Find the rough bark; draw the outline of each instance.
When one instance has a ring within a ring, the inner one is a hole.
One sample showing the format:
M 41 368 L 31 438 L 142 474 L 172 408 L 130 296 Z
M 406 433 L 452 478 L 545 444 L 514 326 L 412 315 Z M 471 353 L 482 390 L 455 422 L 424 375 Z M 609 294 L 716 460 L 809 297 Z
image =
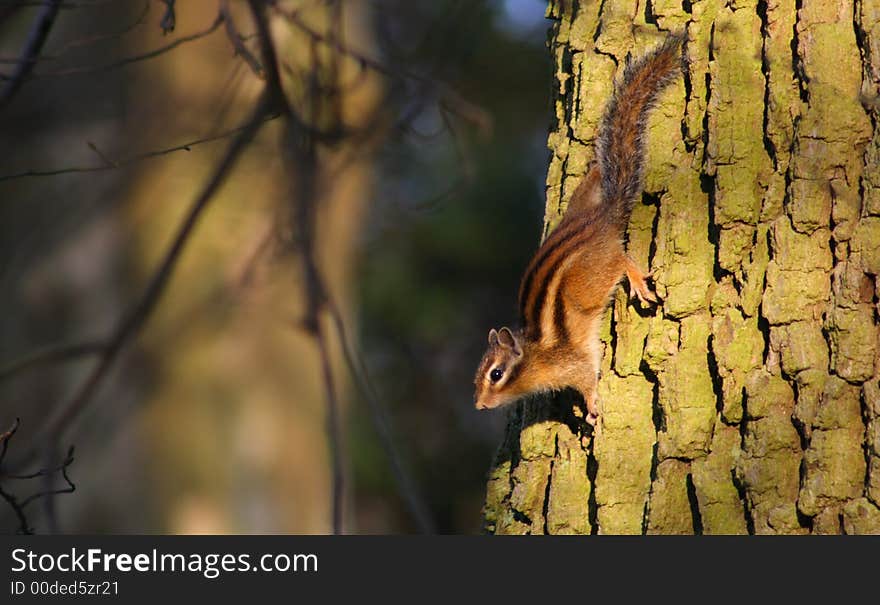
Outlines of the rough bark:
M 653 270 L 662 303 L 654 312 L 643 312 L 620 291 L 606 317 L 602 337 L 605 349 L 599 393 L 602 415 L 594 433 L 569 395 L 527 402 L 512 409 L 506 435 L 490 474 L 484 511 L 486 531 L 500 533 L 880 533 L 880 418 L 878 284 L 880 265 L 880 138 L 876 125 L 880 71 L 880 2 L 718 1 L 553 0 L 547 12 L 553 23 L 549 46 L 556 66 L 555 123 L 550 134 L 545 233 L 553 229 L 592 155 L 596 127 L 613 82 L 628 54 L 637 55 L 658 42 L 663 31 L 687 29 L 689 67 L 649 119 L 646 194 L 631 218 L 628 247 L 635 260 Z

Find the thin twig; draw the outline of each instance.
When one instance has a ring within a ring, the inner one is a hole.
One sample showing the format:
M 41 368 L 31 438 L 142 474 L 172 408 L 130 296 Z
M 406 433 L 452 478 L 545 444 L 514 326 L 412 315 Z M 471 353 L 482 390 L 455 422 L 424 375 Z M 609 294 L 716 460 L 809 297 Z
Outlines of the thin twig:
M 28 521 L 25 510 L 30 504 L 39 499 L 65 493 L 72 493 L 77 488 L 68 475 L 68 469 L 74 461 L 74 448 L 70 447 L 64 460 L 57 466 L 49 466 L 32 473 L 24 474 L 18 474 L 0 473 L 0 497 L 11 507 L 19 521 L 19 533 L 32 534 L 33 530 Z M 9 480 L 30 480 L 39 477 L 45 478 L 48 486 L 44 491 L 35 493 L 20 501 L 15 495 L 3 488 L 2 481 Z M 0 468 L 7 453 L 9 444 L 12 438 L 16 433 L 20 425 L 20 419 L 16 418 L 12 427 L 0 435 Z M 56 472 L 60 472 L 68 487 L 56 489 L 51 488 L 51 480 Z
M 363 66 L 368 67 L 375 71 L 394 77 L 402 77 L 421 80 L 421 76 L 410 72 L 398 72 L 379 61 L 352 49 L 334 37 L 314 30 L 302 19 L 297 9 L 286 9 L 278 6 L 275 2 L 271 2 L 275 11 L 313 40 L 329 46 L 339 54 L 352 58 Z
M 48 489 L 44 491 L 36 493 L 26 498 L 20 502 L 21 508 L 25 508 L 32 502 L 40 498 L 66 493 L 71 493 L 75 491 L 76 487 L 67 474 L 67 469 L 74 461 L 74 448 L 72 445 L 69 449 L 65 458 L 57 467 L 44 469 L 30 475 L 24 476 L 9 475 L 10 478 L 21 479 L 29 479 L 43 476 L 45 477 L 59 471 L 67 484 L 67 487 L 58 489 Z
M 263 257 L 271 252 L 276 240 L 276 233 L 273 225 L 269 224 L 265 230 L 258 239 L 255 247 L 245 260 L 243 268 L 239 271 L 238 276 L 233 283 L 233 290 L 243 290 L 253 282 L 259 262 Z
M 60 8 L 67 9 L 89 8 L 109 3 L 116 0 L 94 0 L 90 1 L 84 0 L 79 0 L 75 2 L 60 2 Z M 24 7 L 44 7 L 50 0 L 0 0 L 0 6 L 8 6 L 17 8 Z
M 204 38 L 216 31 L 223 22 L 223 16 L 219 13 L 210 26 L 199 32 L 179 38 L 168 44 L 148 52 L 128 57 L 102 65 L 94 66 L 82 66 L 30 74 L 27 79 L 29 80 L 106 72 L 139 62 L 155 58 L 175 49 L 184 44 Z
M 343 469 L 342 434 L 339 405 L 334 384 L 326 337 L 321 320 L 321 311 L 326 300 L 325 289 L 314 255 L 314 237 L 316 213 L 316 197 L 315 184 L 318 162 L 314 138 L 307 129 L 299 128 L 302 124 L 289 104 L 282 89 L 277 59 L 266 19 L 257 0 L 249 0 L 250 9 L 258 30 L 262 59 L 268 89 L 279 103 L 286 118 L 284 152 L 291 167 L 297 170 L 293 177 L 292 194 L 295 211 L 294 224 L 297 230 L 306 301 L 302 325 L 315 341 L 319 353 L 327 407 L 326 422 L 331 469 L 331 516 L 333 533 L 337 535 L 343 533 L 344 473 Z
M 87 66 L 71 68 L 50 72 L 36 74 L 35 77 L 41 77 L 64 76 L 103 72 L 126 66 L 130 64 L 154 58 L 173 50 L 184 44 L 204 38 L 216 31 L 223 22 L 223 17 L 219 12 L 212 24 L 202 31 L 186 36 L 181 37 L 166 45 L 145 53 L 126 58 L 100 66 Z
M 165 35 L 174 31 L 176 24 L 175 0 L 160 0 L 167 6 L 160 21 L 160 27 Z
M 15 360 L 0 368 L 0 383 L 18 374 L 35 366 L 72 361 L 102 353 L 107 345 L 107 340 L 95 340 L 77 343 L 54 345 L 34 352 Z
M 288 10 L 279 6 L 273 1 L 271 3 L 276 12 L 282 16 L 313 40 L 327 45 L 338 53 L 349 57 L 359 63 L 361 67 L 367 67 L 377 72 L 398 80 L 405 79 L 421 83 L 427 88 L 434 91 L 440 103 L 477 127 L 483 134 L 487 134 L 491 129 L 493 121 L 491 115 L 483 108 L 469 101 L 449 87 L 429 77 L 407 70 L 396 70 L 375 59 L 355 50 L 349 46 L 329 35 L 316 31 L 305 22 L 296 10 Z
M 111 336 L 96 365 L 67 402 L 63 404 L 50 421 L 46 430 L 47 438 L 34 443 L 57 444 L 73 422 L 89 404 L 122 351 L 137 335 L 154 310 L 160 299 L 183 251 L 199 219 L 214 198 L 215 193 L 225 181 L 238 158 L 264 122 L 270 108 L 269 95 L 264 92 L 248 122 L 230 144 L 225 155 L 216 168 L 211 178 L 194 201 L 180 225 L 174 238 L 138 301 L 121 320 Z M 24 460 L 28 460 L 37 453 L 33 447 Z
M 227 36 L 232 44 L 236 55 L 240 56 L 251 69 L 258 77 L 263 77 L 263 69 L 259 61 L 247 47 L 233 20 L 229 7 L 228 0 L 221 0 L 220 7 L 220 12 L 224 19 Z
M 50 425 L 50 433 L 55 441 L 89 402 L 94 392 L 107 373 L 121 350 L 140 329 L 150 315 L 161 297 L 185 246 L 201 215 L 225 180 L 234 164 L 263 122 L 268 106 L 264 94 L 248 123 L 232 143 L 207 184 L 192 205 L 162 261 L 138 302 L 118 326 L 107 346 L 98 365 L 67 405 L 62 408 L 62 412 Z
M 146 0 L 137 18 L 129 24 L 121 29 L 113 32 L 101 34 L 75 39 L 66 43 L 58 49 L 52 51 L 53 58 L 57 58 L 62 53 L 72 48 L 78 48 L 91 45 L 103 41 L 121 37 L 129 33 L 144 23 L 149 12 L 153 0 Z
M 325 334 L 318 324 L 313 324 L 311 332 L 318 348 L 327 403 L 327 430 L 329 436 L 333 486 L 332 495 L 332 511 L 333 533 L 338 535 L 343 533 L 343 512 L 344 478 L 342 463 L 342 442 L 339 404 L 335 390 L 330 359 Z
M 82 37 L 66 42 L 60 47 L 53 50 L 51 55 L 44 54 L 30 59 L 0 57 L 0 64 L 18 64 L 24 61 L 29 61 L 33 63 L 37 63 L 47 61 L 56 61 L 60 59 L 65 52 L 71 49 L 92 45 L 99 42 L 115 38 L 119 38 L 129 33 L 139 26 L 143 24 L 148 13 L 153 0 L 144 0 L 144 4 L 140 14 L 133 22 L 121 29 L 113 32 Z
M 393 439 L 389 420 L 370 383 L 365 365 L 355 353 L 346 333 L 342 317 L 322 280 L 314 257 L 315 203 L 314 181 L 317 168 L 312 139 L 303 146 L 292 134 L 288 138 L 288 153 L 292 155 L 298 170 L 297 181 L 295 225 L 298 231 L 298 250 L 302 263 L 306 293 L 306 315 L 304 323 L 319 347 L 328 402 L 328 440 L 335 463 L 340 458 L 341 440 L 337 406 L 321 317 L 322 311 L 329 311 L 348 366 L 368 405 L 373 422 L 401 494 L 421 533 L 433 533 L 433 523 L 428 509 L 404 466 Z M 315 43 L 326 43 L 335 51 L 328 69 L 329 91 L 339 78 L 338 58 L 353 53 L 343 42 L 341 27 L 341 3 L 334 2 L 336 13 L 331 21 L 336 27 L 325 34 L 316 33 L 300 21 L 295 11 L 284 13 L 312 38 L 313 58 Z M 341 121 L 340 94 L 329 94 L 335 105 L 330 108 L 331 117 Z M 358 56 L 360 67 L 370 66 L 387 73 L 386 67 L 365 57 Z M 334 519 L 340 512 L 337 505 L 341 495 L 341 486 L 334 488 Z M 334 482 L 341 481 L 341 464 L 334 463 Z M 317 101 L 318 82 L 312 81 L 313 101 Z M 316 80 L 316 69 L 310 74 Z M 312 114 L 317 115 L 317 108 L 313 107 Z
M 212 121 L 212 126 L 207 133 L 216 133 L 224 123 L 225 119 L 229 112 L 233 107 L 240 91 L 239 81 L 244 71 L 242 62 L 235 62 L 232 65 L 228 75 L 224 80 L 216 95 L 216 114 Z
M 399 490 L 420 532 L 424 534 L 432 534 L 435 530 L 432 516 L 426 503 L 420 494 L 415 482 L 407 471 L 402 458 L 396 447 L 387 411 L 383 407 L 370 379 L 363 357 L 356 353 L 353 345 L 347 335 L 342 315 L 332 299 L 328 295 L 327 306 L 336 329 L 337 334 L 349 370 L 364 399 L 367 403 L 374 427 L 388 459 Z
M 61 4 L 61 0 L 49 0 L 37 16 L 32 26 L 21 55 L 21 59 L 0 94 L 0 107 L 5 106 L 13 97 L 30 74 L 34 66 L 33 60 L 38 56 L 50 33 L 54 24 Z
M 468 146 L 464 142 L 445 107 L 441 106 L 441 118 L 452 139 L 464 180 L 469 182 L 475 179 L 476 169 L 470 155 Z
M 3 444 L 0 448 L 0 465 L 2 465 L 6 455 L 10 441 L 17 431 L 20 425 L 20 418 L 17 417 L 11 428 L 0 435 L 0 444 Z
M 5 479 L 10 479 L 27 480 L 36 478 L 51 473 L 60 471 L 67 464 L 66 462 L 67 458 L 72 458 L 73 452 L 73 446 L 69 450 L 68 455 L 65 459 L 65 462 L 60 463 L 52 467 L 41 468 L 37 471 L 30 473 L 21 474 L 7 473 L 3 473 L 0 478 Z
M 0 484 L 0 496 L 10 507 L 14 511 L 19 523 L 19 533 L 30 535 L 34 533 L 28 522 L 26 515 L 22 507 L 14 495 L 3 489 L 2 484 Z
M 114 168 L 118 168 L 119 166 L 117 162 L 109 158 L 109 156 L 99 149 L 95 143 L 91 141 L 87 141 L 87 145 L 102 161 L 108 167 Z
M 319 165 L 315 139 L 307 134 L 306 142 L 300 149 L 308 156 L 304 166 L 312 168 L 307 175 L 297 174 L 297 185 L 298 201 L 303 210 L 299 217 L 300 235 L 309 230 L 309 239 L 302 242 L 301 258 L 306 279 L 307 299 L 311 305 L 307 320 L 315 329 L 314 337 L 319 348 L 327 398 L 327 428 L 333 453 L 334 492 L 333 507 L 334 533 L 342 533 L 344 491 L 343 446 L 343 435 L 340 408 L 335 391 L 328 349 L 327 336 L 321 321 L 321 311 L 325 309 L 328 298 L 328 292 L 319 271 L 314 253 L 315 247 L 314 236 L 317 228 L 316 221 L 318 199 L 316 189 Z M 314 122 L 317 118 L 321 91 L 318 53 L 313 44 L 311 51 L 312 70 L 309 89 L 312 100 L 310 120 Z M 328 0 L 331 26 L 330 35 L 333 40 L 341 40 L 343 22 L 342 6 L 339 0 Z M 332 99 L 329 118 L 332 125 L 342 125 L 341 95 L 334 95 Z M 333 84 L 338 83 L 338 53 L 331 56 L 327 71 L 327 79 Z M 292 139 L 288 139 L 288 145 L 297 144 Z
M 189 141 L 185 143 L 162 149 L 152 151 L 108 163 L 97 166 L 69 167 L 65 168 L 45 170 L 30 170 L 0 176 L 0 182 L 23 178 L 53 176 L 75 173 L 86 173 L 112 170 L 150 159 L 180 151 L 190 151 L 194 147 L 224 139 L 242 132 L 250 126 L 250 121 L 242 125 L 213 135 Z M 277 118 L 279 114 L 270 114 L 263 117 L 262 122 L 270 121 Z

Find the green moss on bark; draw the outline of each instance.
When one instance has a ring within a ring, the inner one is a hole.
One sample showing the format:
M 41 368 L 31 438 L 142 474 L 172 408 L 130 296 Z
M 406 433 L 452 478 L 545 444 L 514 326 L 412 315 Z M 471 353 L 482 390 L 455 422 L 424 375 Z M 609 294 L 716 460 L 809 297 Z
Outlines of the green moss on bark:
M 880 270 L 880 137 L 873 128 L 879 106 L 863 101 L 880 96 L 880 13 L 866 0 L 856 0 L 855 9 L 832 3 L 804 3 L 798 11 L 795 1 L 701 0 L 690 3 L 688 12 L 675 0 L 657 0 L 650 5 L 656 25 L 628 0 L 582 3 L 552 1 L 547 14 L 555 20 L 550 46 L 556 68 L 554 91 L 555 124 L 547 141 L 552 151 L 548 172 L 545 234 L 556 224 L 594 152 L 595 133 L 613 83 L 628 55 L 637 56 L 660 39 L 658 29 L 686 28 L 689 60 L 685 77 L 664 94 L 649 121 L 644 203 L 637 203 L 628 232 L 628 250 L 640 266 L 652 268 L 662 305 L 648 312 L 618 292 L 602 325 L 604 353 L 599 393 L 602 412 L 596 431 L 578 425 L 564 406 L 530 402 L 508 428 L 508 443 L 489 479 L 485 516 L 487 528 L 502 533 L 840 533 L 877 533 L 880 496 L 880 339 L 877 298 Z
M 595 454 L 598 465 L 596 484 L 597 517 L 602 533 L 623 534 L 641 533 L 645 506 L 651 483 L 652 456 L 656 435 L 652 419 L 653 388 L 642 377 L 612 378 L 603 381 L 600 393 L 603 402 L 602 413 L 601 436 L 596 439 Z
M 689 534 L 694 533 L 694 519 L 688 492 L 688 478 L 690 474 L 689 463 L 680 460 L 671 459 L 661 462 L 657 469 L 657 479 L 653 482 L 646 530 L 647 534 Z

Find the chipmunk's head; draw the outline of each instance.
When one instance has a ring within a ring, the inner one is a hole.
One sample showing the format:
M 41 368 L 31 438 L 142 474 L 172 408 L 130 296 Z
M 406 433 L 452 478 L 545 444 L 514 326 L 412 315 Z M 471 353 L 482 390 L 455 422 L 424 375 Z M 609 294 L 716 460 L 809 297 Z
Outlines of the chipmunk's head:
M 504 327 L 499 330 L 491 329 L 488 335 L 488 347 L 483 357 L 475 378 L 475 404 L 477 409 L 487 409 L 496 408 L 514 402 L 522 395 L 516 387 L 515 383 L 519 373 L 519 366 L 523 358 L 523 351 L 520 338 L 508 328 Z

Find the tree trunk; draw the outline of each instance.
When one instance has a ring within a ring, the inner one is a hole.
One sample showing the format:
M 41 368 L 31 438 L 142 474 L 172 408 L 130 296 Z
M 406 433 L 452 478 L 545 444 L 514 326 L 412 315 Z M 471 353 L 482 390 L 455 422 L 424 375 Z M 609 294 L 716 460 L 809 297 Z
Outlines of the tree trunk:
M 491 470 L 484 513 L 486 531 L 500 533 L 880 533 L 880 417 L 878 289 L 880 265 L 880 134 L 875 126 L 880 70 L 880 2 L 850 2 L 740 1 L 607 0 L 600 2 L 554 0 L 547 11 L 553 22 L 550 46 L 556 67 L 555 124 L 548 140 L 552 153 L 548 172 L 545 233 L 553 229 L 592 155 L 598 120 L 628 53 L 637 56 L 660 41 L 663 31 L 687 29 L 688 68 L 650 117 L 644 203 L 637 204 L 628 230 L 628 249 L 640 265 L 652 268 L 662 304 L 646 312 L 619 291 L 603 323 L 604 358 L 599 390 L 601 417 L 594 432 L 569 395 L 517 405 L 511 412 L 506 436 Z

